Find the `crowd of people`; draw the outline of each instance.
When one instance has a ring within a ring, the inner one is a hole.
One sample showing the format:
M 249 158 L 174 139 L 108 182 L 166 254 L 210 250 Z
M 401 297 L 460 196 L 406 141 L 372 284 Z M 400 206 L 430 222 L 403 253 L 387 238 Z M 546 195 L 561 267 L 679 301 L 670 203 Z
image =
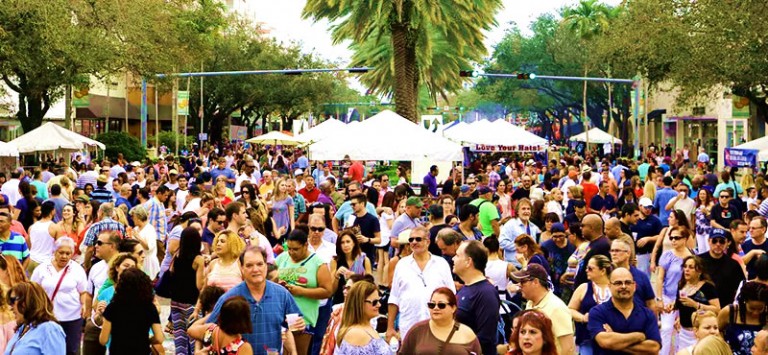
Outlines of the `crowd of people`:
M 680 152 L 647 150 L 641 160 L 562 153 L 539 160 L 531 156 L 478 155 L 465 167 L 455 166 L 444 180 L 434 165 L 418 184 L 411 184 L 409 165 L 401 165 L 389 175 L 362 161 L 310 161 L 299 148 L 292 151 L 232 144 L 208 146 L 181 157 L 169 155 L 155 161 L 127 162 L 120 156 L 90 161 L 79 155 L 0 175 L 0 349 L 7 354 L 248 354 L 713 354 L 762 354 L 768 352 L 768 242 L 768 186 L 761 171 L 716 170 L 701 153 L 693 162 Z M 173 338 L 173 349 L 163 348 L 165 337 Z

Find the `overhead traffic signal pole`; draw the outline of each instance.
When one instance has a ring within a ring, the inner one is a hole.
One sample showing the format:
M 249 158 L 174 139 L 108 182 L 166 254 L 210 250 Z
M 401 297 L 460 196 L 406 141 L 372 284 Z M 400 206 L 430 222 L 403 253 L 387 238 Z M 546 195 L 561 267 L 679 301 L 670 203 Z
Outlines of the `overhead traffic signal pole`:
M 532 80 L 536 79 L 549 80 L 578 81 L 605 82 L 611 83 L 626 84 L 632 85 L 635 90 L 634 95 L 634 108 L 633 112 L 634 118 L 634 146 L 635 154 L 639 155 L 639 115 L 640 97 L 639 90 L 642 84 L 640 76 L 630 79 L 607 78 L 595 77 L 580 77 L 562 76 L 540 75 L 532 73 L 487 73 L 480 71 L 469 71 L 463 70 L 459 73 L 461 77 L 480 77 L 499 78 L 525 80 Z
M 373 69 L 369 67 L 354 67 L 352 68 L 329 68 L 307 69 L 260 70 L 240 71 L 204 72 L 196 72 L 161 74 L 155 74 L 155 78 L 176 77 L 197 77 L 220 76 L 243 75 L 266 75 L 271 74 L 294 75 L 300 75 L 306 73 L 321 73 L 346 71 L 350 73 L 365 73 Z M 141 142 L 143 147 L 147 148 L 147 82 L 146 78 L 142 78 L 141 113 Z

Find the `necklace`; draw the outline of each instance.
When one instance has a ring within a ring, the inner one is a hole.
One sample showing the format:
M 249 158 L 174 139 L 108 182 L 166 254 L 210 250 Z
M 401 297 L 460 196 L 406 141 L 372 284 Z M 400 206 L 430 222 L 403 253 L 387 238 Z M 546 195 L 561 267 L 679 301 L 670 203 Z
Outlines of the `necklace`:
M 685 297 L 690 297 L 697 293 L 700 287 L 701 280 L 696 282 L 692 283 L 686 283 L 686 285 L 680 291 L 681 295 L 683 293 L 687 296 Z
M 611 299 L 611 295 L 610 288 L 608 287 L 601 288 L 597 283 L 594 282 L 592 283 L 593 287 L 593 298 L 594 300 L 597 304 L 601 304 Z

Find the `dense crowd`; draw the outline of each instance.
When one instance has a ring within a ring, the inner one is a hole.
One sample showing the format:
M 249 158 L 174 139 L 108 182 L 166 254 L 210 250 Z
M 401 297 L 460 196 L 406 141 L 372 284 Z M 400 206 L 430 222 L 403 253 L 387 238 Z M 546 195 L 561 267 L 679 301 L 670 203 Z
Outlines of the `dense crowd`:
M 128 162 L 121 156 L 92 161 L 79 154 L 0 174 L 0 349 L 7 354 L 163 354 L 166 335 L 172 337 L 175 354 L 724 354 L 762 354 L 768 352 L 768 242 L 768 185 L 761 170 L 715 169 L 704 151 L 689 160 L 690 152 L 648 147 L 640 159 L 554 151 L 548 157 L 492 154 L 473 156 L 468 165 L 453 167 L 443 182 L 435 165 L 414 185 L 409 164 L 352 161 L 310 161 L 300 149 L 230 145 L 196 147 L 180 157 L 168 155 L 154 161 Z

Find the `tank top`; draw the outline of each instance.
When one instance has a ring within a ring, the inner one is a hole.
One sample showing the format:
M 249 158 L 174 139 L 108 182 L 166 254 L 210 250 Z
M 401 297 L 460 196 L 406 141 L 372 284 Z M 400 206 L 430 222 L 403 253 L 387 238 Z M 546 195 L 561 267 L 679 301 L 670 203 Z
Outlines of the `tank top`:
M 485 274 L 488 279 L 495 285 L 499 292 L 505 292 L 506 288 L 509 281 L 507 273 L 507 262 L 503 260 L 488 260 L 485 270 Z
M 220 287 L 226 291 L 230 290 L 230 289 L 243 281 L 239 263 L 237 260 L 229 265 L 224 265 L 219 261 L 211 264 L 211 269 L 208 274 L 207 281 L 207 285 Z
M 53 222 L 51 220 L 46 222 L 38 222 L 29 227 L 29 232 L 30 240 L 32 245 L 30 251 L 30 258 L 37 263 L 42 263 L 50 260 L 53 256 L 55 246 L 54 244 L 55 240 L 49 233 L 49 228 Z
M 724 337 L 725 340 L 729 345 L 734 355 L 747 355 L 751 354 L 751 348 L 754 343 L 754 339 L 759 331 L 763 328 L 759 325 L 737 324 L 736 322 L 738 311 L 738 307 L 733 305 L 728 305 L 730 311 L 729 318 L 729 323 L 725 330 Z
M 606 299 L 600 299 L 595 295 L 593 282 L 589 281 L 587 284 L 587 289 L 579 307 L 579 313 L 586 314 L 594 307 L 599 304 L 610 300 L 610 296 Z M 575 322 L 576 345 L 581 344 L 583 341 L 591 339 L 587 327 L 587 323 Z
M 171 300 L 177 302 L 188 304 L 195 304 L 199 295 L 199 291 L 196 282 L 196 272 L 193 267 L 194 258 L 185 260 L 177 258 L 173 263 L 173 276 L 171 280 L 172 291 L 171 296 Z

